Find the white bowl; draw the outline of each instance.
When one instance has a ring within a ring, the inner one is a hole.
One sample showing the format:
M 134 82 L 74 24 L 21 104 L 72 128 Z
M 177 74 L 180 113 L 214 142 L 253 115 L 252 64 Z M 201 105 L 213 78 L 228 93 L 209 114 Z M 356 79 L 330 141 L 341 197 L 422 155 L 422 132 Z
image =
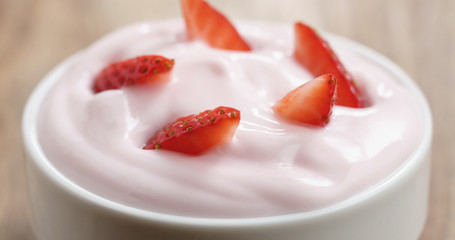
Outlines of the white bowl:
M 191 240 L 200 239 L 235 240 L 250 239 L 273 240 L 277 239 L 342 240 L 414 240 L 418 238 L 423 228 L 426 219 L 430 164 L 430 153 L 432 133 L 432 122 L 430 110 L 423 95 L 410 77 L 389 60 L 375 52 L 359 44 L 333 34 L 325 34 L 330 42 L 336 42 L 382 66 L 409 88 L 421 106 L 424 117 L 424 136 L 418 147 L 406 162 L 385 179 L 367 190 L 344 201 L 320 210 L 280 216 L 242 219 L 213 219 L 182 217 L 151 212 L 123 205 L 98 196 L 80 187 L 59 172 L 46 157 L 39 144 L 37 134 L 37 118 L 43 98 L 62 72 L 73 62 L 78 60 L 79 54 L 75 55 L 63 62 L 50 72 L 32 94 L 26 106 L 23 117 L 23 136 L 27 158 L 27 172 L 32 214 L 32 226 L 39 240 L 83 239 L 87 240 L 148 239 L 182 239 Z

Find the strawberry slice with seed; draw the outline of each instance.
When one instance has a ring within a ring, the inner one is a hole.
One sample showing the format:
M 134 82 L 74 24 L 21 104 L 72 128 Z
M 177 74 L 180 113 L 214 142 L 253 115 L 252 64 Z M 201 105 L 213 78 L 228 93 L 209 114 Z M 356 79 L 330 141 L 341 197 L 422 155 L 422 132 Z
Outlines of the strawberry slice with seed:
M 295 59 L 316 77 L 325 74 L 333 74 L 337 80 L 337 99 L 335 104 L 348 107 L 358 108 L 365 107 L 365 100 L 363 96 L 356 86 L 352 76 L 349 74 L 327 42 L 318 35 L 311 27 L 299 22 L 295 24 L 295 46 L 294 55 Z
M 302 85 L 291 91 L 283 98 L 274 105 L 274 110 L 281 115 L 291 120 L 300 122 L 306 124 L 317 126 L 324 126 L 328 124 L 331 115 L 334 102 L 335 102 L 337 81 L 333 75 L 325 74 Z
M 162 56 L 154 55 L 145 55 L 114 63 L 111 64 L 102 70 L 95 78 L 93 89 L 96 93 L 106 90 L 113 89 L 118 89 L 127 86 L 160 83 L 169 81 L 171 71 L 174 65 L 174 60 L 166 58 Z
M 182 10 L 186 26 L 187 36 L 189 40 L 200 39 L 204 40 L 209 46 L 216 48 L 228 50 L 250 51 L 251 49 L 247 42 L 243 39 L 228 19 L 221 13 L 208 4 L 205 0 L 182 0 L 181 2 Z
M 230 142 L 240 122 L 240 111 L 229 107 L 221 106 L 211 110 L 207 110 L 198 114 L 195 114 L 180 118 L 165 127 L 149 140 L 144 147 L 144 149 L 164 149 L 191 155 L 199 155 L 219 145 Z

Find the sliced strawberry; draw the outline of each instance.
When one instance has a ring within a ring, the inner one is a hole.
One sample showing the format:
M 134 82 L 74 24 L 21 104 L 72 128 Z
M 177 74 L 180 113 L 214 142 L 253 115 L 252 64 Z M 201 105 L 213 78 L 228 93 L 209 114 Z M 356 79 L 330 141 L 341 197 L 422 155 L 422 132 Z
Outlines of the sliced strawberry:
M 301 64 L 316 77 L 325 74 L 333 74 L 338 81 L 337 88 L 337 99 L 335 104 L 349 107 L 360 108 L 365 106 L 365 100 L 361 93 L 356 87 L 351 75 L 345 69 L 327 42 L 323 39 L 310 27 L 302 23 L 295 23 L 295 47 L 294 56 L 300 64 Z
M 182 11 L 185 21 L 188 40 L 201 39 L 208 43 L 211 46 L 215 48 L 230 50 L 247 51 L 251 50 L 250 46 L 242 38 L 227 18 L 203 0 L 181 0 Z
M 174 63 L 174 59 L 168 59 L 164 57 L 156 55 L 146 55 L 111 64 L 105 68 L 96 76 L 93 88 L 96 93 L 106 90 L 113 89 L 117 89 L 126 86 L 139 85 L 146 84 L 167 82 L 170 77 L 170 73 Z
M 329 121 L 332 112 L 332 108 L 335 100 L 337 81 L 333 75 L 325 74 L 302 85 L 288 93 L 286 96 L 275 104 L 274 108 L 276 112 L 289 119 L 307 124 L 319 126 L 325 126 Z
M 198 155 L 214 147 L 227 142 L 231 140 L 240 122 L 240 111 L 229 107 L 220 106 L 212 110 L 207 110 L 201 113 L 180 118 L 164 128 L 148 141 L 144 148 L 145 149 L 164 149 L 192 155 Z

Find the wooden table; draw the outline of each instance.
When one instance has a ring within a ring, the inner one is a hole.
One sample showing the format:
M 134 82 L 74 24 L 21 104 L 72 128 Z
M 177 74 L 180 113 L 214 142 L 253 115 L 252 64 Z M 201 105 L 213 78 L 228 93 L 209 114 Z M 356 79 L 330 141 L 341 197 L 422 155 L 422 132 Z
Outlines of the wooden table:
M 432 108 L 434 120 L 434 138 L 431 191 L 429 217 L 421 240 L 444 240 L 455 239 L 455 180 L 452 174 L 455 170 L 454 160 L 455 154 L 455 58 L 455 0 L 367 0 L 282 0 L 278 1 L 262 0 L 213 0 L 212 3 L 232 18 L 253 19 L 292 22 L 302 20 L 312 25 L 358 41 L 382 53 L 394 61 L 413 77 L 426 95 Z M 100 0 L 0 0 L 0 196 L 0 240 L 33 239 L 28 219 L 27 200 L 24 169 L 24 158 L 21 146 L 20 125 L 23 106 L 28 96 L 36 84 L 54 65 L 105 34 L 126 24 L 142 20 L 179 17 L 180 13 L 177 0 L 169 1 L 147 0 L 114 1 Z

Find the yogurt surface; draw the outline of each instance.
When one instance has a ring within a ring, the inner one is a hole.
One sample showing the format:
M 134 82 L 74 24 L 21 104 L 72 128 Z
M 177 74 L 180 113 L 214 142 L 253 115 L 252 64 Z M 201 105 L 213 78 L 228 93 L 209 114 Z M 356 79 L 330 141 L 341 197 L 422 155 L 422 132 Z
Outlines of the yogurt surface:
M 82 52 L 77 61 L 68 68 L 50 90 L 41 107 L 38 126 L 39 140 L 45 154 L 56 168 L 72 181 L 91 192 L 110 200 L 136 208 L 162 213 L 182 216 L 220 218 L 243 218 L 282 215 L 320 209 L 347 199 L 381 181 L 406 161 L 420 143 L 423 135 L 422 111 L 413 94 L 382 66 L 336 42 L 329 42 L 372 105 L 361 109 L 335 106 L 330 122 L 326 127 L 312 127 L 288 121 L 273 113 L 272 106 L 290 91 L 314 78 L 292 58 L 293 44 L 293 25 L 286 26 L 255 23 L 236 24 L 242 36 L 252 45 L 253 52 L 239 52 L 214 49 L 199 41 L 186 42 L 183 19 L 133 24 L 110 34 L 96 42 Z M 241 122 L 231 143 L 216 148 L 201 156 L 189 156 L 163 150 L 142 150 L 143 145 L 160 129 L 177 118 L 217 107 L 222 105 L 236 108 L 241 111 Z M 110 63 L 146 54 L 162 55 L 176 60 L 169 84 L 158 87 L 131 87 L 94 94 L 92 88 L 94 78 L 101 69 Z

